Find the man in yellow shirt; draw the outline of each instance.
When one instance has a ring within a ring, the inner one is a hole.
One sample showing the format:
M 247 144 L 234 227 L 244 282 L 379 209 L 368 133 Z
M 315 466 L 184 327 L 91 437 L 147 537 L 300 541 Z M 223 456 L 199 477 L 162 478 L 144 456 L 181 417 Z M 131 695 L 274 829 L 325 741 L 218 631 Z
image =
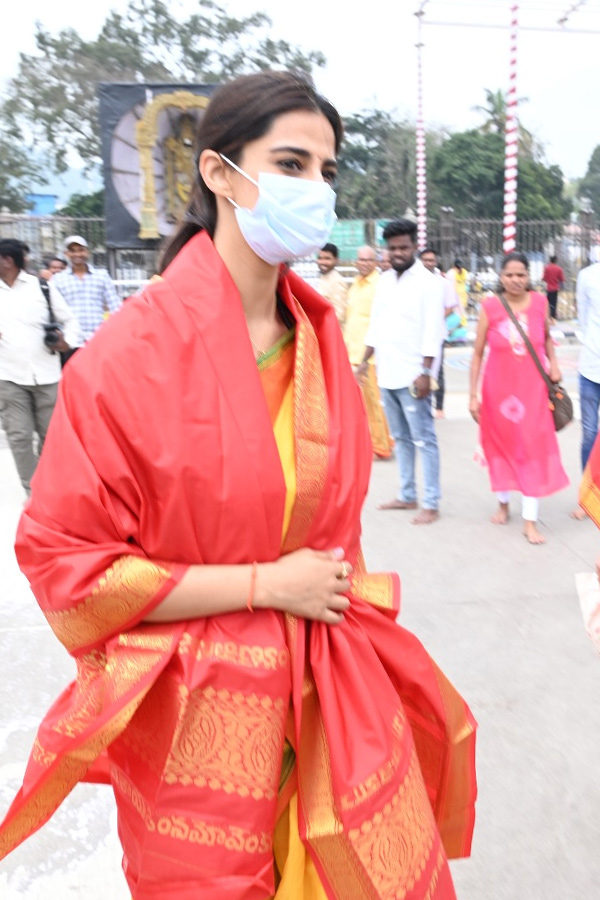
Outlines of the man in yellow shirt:
M 380 274 L 377 270 L 377 255 L 375 249 L 367 245 L 359 248 L 356 261 L 358 272 L 348 291 L 348 302 L 344 335 L 350 361 L 353 367 L 357 367 L 362 362 L 365 350 L 364 338 L 369 324 L 373 299 Z M 375 457 L 385 459 L 390 458 L 393 445 L 381 400 L 372 357 L 367 375 L 361 382 L 368 418 Z
M 336 268 L 339 262 L 339 252 L 337 246 L 332 243 L 326 243 L 317 255 L 317 264 L 320 273 L 320 277 L 315 289 L 332 304 L 340 325 L 344 324 L 346 317 L 348 286 L 345 280 Z

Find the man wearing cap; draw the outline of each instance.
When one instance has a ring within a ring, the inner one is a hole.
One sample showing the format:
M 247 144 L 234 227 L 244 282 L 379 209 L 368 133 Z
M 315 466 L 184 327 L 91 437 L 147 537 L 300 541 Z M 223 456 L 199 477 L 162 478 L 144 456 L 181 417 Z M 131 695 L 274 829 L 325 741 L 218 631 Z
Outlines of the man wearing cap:
M 90 339 L 106 317 L 120 308 L 121 303 L 107 270 L 90 266 L 88 244 L 81 235 L 70 235 L 64 242 L 65 251 L 69 264 L 66 270 L 55 274 L 50 281 L 50 291 L 52 300 L 59 293 L 69 305 L 79 321 L 83 342 Z

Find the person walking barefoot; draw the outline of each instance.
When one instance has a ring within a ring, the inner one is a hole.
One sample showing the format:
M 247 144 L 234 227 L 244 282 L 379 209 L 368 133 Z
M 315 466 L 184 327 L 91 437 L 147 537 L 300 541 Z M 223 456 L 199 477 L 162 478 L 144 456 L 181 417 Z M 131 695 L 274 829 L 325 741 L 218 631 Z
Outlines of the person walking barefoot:
M 480 441 L 490 474 L 491 486 L 498 499 L 498 509 L 491 519 L 493 524 L 504 525 L 509 522 L 510 490 L 522 492 L 523 533 L 530 544 L 539 545 L 546 541 L 537 526 L 540 497 L 554 493 L 570 483 L 562 465 L 552 417 L 549 406 L 547 389 L 519 331 L 510 317 L 503 302 L 507 303 L 541 359 L 546 361 L 549 377 L 557 383 L 561 377 L 549 331 L 548 305 L 545 296 L 529 290 L 528 259 L 523 253 L 515 252 L 506 255 L 501 268 L 499 296 L 492 296 L 483 302 L 479 319 L 470 373 L 470 413 L 480 427 Z M 489 353 L 482 382 L 481 401 L 478 392 L 483 355 L 487 346 Z

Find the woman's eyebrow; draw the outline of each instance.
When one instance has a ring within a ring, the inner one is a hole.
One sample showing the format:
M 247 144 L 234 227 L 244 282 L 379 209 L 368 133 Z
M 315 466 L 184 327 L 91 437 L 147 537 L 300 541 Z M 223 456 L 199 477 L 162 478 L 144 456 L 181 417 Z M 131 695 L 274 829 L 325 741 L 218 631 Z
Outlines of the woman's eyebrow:
M 271 153 L 282 152 L 287 152 L 292 153 L 306 159 L 312 155 L 307 149 L 291 146 L 276 146 L 269 149 Z M 337 161 L 333 158 L 323 160 L 323 164 L 326 165 L 337 166 Z

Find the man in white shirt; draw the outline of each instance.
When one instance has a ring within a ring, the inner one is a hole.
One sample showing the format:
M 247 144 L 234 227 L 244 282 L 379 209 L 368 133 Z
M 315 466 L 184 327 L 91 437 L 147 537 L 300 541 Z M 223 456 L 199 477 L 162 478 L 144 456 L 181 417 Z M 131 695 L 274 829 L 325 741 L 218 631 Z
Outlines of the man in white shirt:
M 332 304 L 340 325 L 344 324 L 346 316 L 348 285 L 342 275 L 338 272 L 336 267 L 339 263 L 339 252 L 337 246 L 332 243 L 326 243 L 318 253 L 317 261 L 320 277 L 315 289 Z
M 579 325 L 582 335 L 582 348 L 579 359 L 579 384 L 582 431 L 581 456 L 582 471 L 584 471 L 598 432 L 598 421 L 600 405 L 600 263 L 595 263 L 581 270 L 577 276 L 576 295 Z M 580 508 L 571 513 L 576 518 L 584 518 L 586 513 Z
M 434 362 L 439 355 L 443 338 L 443 291 L 441 281 L 427 271 L 417 256 L 417 226 L 412 220 L 400 219 L 388 223 L 383 232 L 389 250 L 392 269 L 382 274 L 375 293 L 369 327 L 365 340 L 365 354 L 357 373 L 360 378 L 366 371 L 368 361 L 375 351 L 377 362 L 377 376 L 392 434 L 395 440 L 401 487 L 399 496 L 392 501 L 381 505 L 380 509 L 407 510 L 418 509 L 415 473 L 416 449 L 420 451 L 423 471 L 424 491 L 422 508 L 413 520 L 413 524 L 430 524 L 439 517 L 439 454 L 431 401 L 431 379 Z
M 75 316 L 61 297 L 54 298 L 52 307 L 54 327 L 44 328 L 51 325 L 50 309 L 42 292 L 38 278 L 25 272 L 23 247 L 18 240 L 0 240 L 0 410 L 2 422 L 23 488 L 29 495 L 31 478 L 35 469 L 55 403 L 61 371 L 59 353 L 78 343 L 79 329 Z M 38 435 L 37 452 L 34 450 L 34 434 Z

